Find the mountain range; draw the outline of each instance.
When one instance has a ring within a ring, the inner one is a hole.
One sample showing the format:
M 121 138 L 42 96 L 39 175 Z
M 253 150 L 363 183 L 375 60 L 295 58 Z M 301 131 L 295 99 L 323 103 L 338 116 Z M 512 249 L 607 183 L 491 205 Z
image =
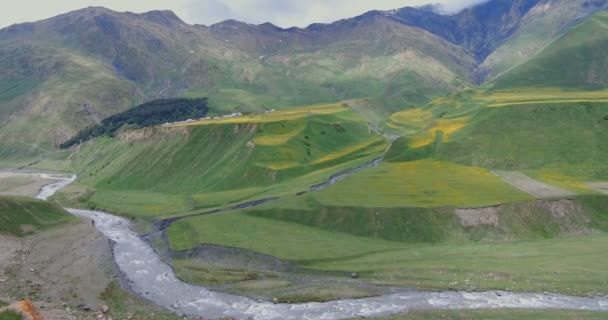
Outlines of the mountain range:
M 208 26 L 187 24 L 170 11 L 154 11 L 141 14 L 116 12 L 100 7 L 90 7 L 41 21 L 14 25 L 0 31 L 0 162 L 9 164 L 43 156 L 84 128 L 98 123 L 106 117 L 152 99 L 181 96 L 210 98 L 210 113 L 255 112 L 312 104 L 366 98 L 370 101 L 367 107 L 382 118 L 407 106 L 424 105 L 433 98 L 468 88 L 497 85 L 503 88 L 535 83 L 524 71 L 539 67 L 546 76 L 537 79 L 551 78 L 558 65 L 542 56 L 559 55 L 570 49 L 571 58 L 578 62 L 577 45 L 595 46 L 604 41 L 601 18 L 589 26 L 588 18 L 608 6 L 607 0 L 493 0 L 450 15 L 438 13 L 430 7 L 368 12 L 360 16 L 327 24 L 313 24 L 306 28 L 281 28 L 269 23 L 254 25 L 231 20 Z M 581 87 L 600 88 L 605 86 L 605 76 L 589 67 L 578 70 L 577 81 L 588 78 L 590 84 L 580 83 Z M 600 65 L 605 62 L 600 50 L 586 50 L 596 52 L 590 57 Z M 596 34 L 595 41 L 585 40 L 577 34 Z M 563 37 L 570 40 L 561 48 L 554 41 Z
M 423 308 L 434 308 L 436 297 L 461 294 L 468 304 L 535 308 L 559 306 L 555 293 L 571 308 L 606 310 L 608 289 L 608 85 L 608 0 L 491 0 L 449 15 L 436 5 L 369 12 L 353 18 L 301 28 L 282 28 L 269 23 L 257 25 L 231 20 L 208 26 L 187 24 L 170 11 L 154 11 L 140 14 L 90 7 L 41 21 L 14 25 L 0 30 L 0 168 L 12 168 L 0 174 L 0 248 L 15 248 L 15 265 L 0 262 L 0 319 L 4 319 L 3 301 L 25 298 L 44 300 L 45 312 L 72 310 L 67 317 L 90 318 L 96 305 L 106 305 L 104 318 L 182 319 L 192 305 L 189 296 L 211 303 L 194 314 L 210 318 L 209 310 L 229 317 L 235 309 L 261 313 L 256 319 L 299 318 L 292 312 L 326 305 L 305 303 L 344 300 L 322 316 L 336 319 L 356 316 L 345 309 L 360 297 L 365 309 L 384 312 L 394 304 L 393 293 L 407 287 L 398 305 L 415 313 L 385 319 L 482 318 L 527 317 L 515 310 L 417 314 L 413 305 L 423 296 L 433 297 Z M 530 310 L 528 318 L 599 318 L 602 313 Z M 61 207 L 91 210 L 96 223 L 78 222 Z M 192 286 L 163 285 L 174 273 L 179 280 L 211 290 L 210 299 L 202 298 Z M 180 313 L 166 317 L 147 304 L 146 300 Z M 122 254 L 93 230 L 94 226 L 112 237 Z M 18 196 L 40 195 L 44 198 L 57 191 L 46 203 Z M 117 274 L 125 258 L 138 266 Z M 133 290 L 124 293 L 119 279 L 124 279 Z M 240 301 L 216 292 L 249 297 Z M 127 224 L 105 212 L 128 218 Z

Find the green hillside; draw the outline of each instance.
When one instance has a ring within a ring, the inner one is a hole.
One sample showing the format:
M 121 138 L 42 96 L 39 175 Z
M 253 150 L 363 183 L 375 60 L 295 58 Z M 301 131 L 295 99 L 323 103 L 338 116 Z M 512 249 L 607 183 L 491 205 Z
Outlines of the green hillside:
M 153 245 L 168 251 L 167 260 L 186 279 L 225 286 L 211 289 L 234 290 L 239 279 L 270 282 L 243 284 L 251 287 L 326 278 L 340 284 L 357 271 L 364 283 L 420 289 L 546 291 L 584 296 L 608 294 L 608 195 L 608 75 L 608 11 L 593 14 L 608 2 L 526 0 L 516 1 L 498 0 L 450 17 L 415 8 L 392 11 L 376 11 L 330 24 L 288 29 L 228 21 L 210 27 L 189 25 L 170 12 L 120 13 L 101 8 L 88 8 L 43 21 L 0 29 L 0 166 L 63 170 L 79 175 L 77 180 L 54 197 L 62 206 L 98 209 L 137 219 L 133 226 L 147 232 L 162 224 Z M 22 236 L 72 220 L 58 205 L 22 198 L 0 198 L 0 233 Z M 250 270 L 250 266 L 219 259 L 197 259 L 200 245 L 220 245 L 248 258 L 266 254 L 291 264 L 290 272 Z M 178 111 L 171 104 L 149 113 L 133 107 L 145 101 L 194 101 L 176 97 L 185 97 L 202 103 Z M 346 177 L 319 191 L 310 188 L 339 173 L 382 158 L 383 162 Z M 274 200 L 245 210 L 237 205 L 256 200 Z M 342 291 L 328 296 L 354 297 Z M 164 124 L 188 117 L 198 120 Z M 475 88 L 485 78 L 493 82 Z M 371 294 L 363 289 L 356 296 Z
M 608 60 L 604 53 L 608 48 L 608 12 L 604 11 L 598 13 L 565 35 L 555 41 L 534 58 L 500 77 L 494 82 L 493 89 L 522 88 L 531 86 L 540 87 L 557 87 L 561 88 L 595 90 L 605 88 L 608 84 L 608 77 L 604 71 L 608 68 Z
M 603 232 L 608 231 L 608 213 L 602 206 L 607 203 L 608 198 L 601 196 L 582 196 L 571 202 L 576 209 L 561 217 L 556 217 L 554 206 L 542 201 L 525 201 L 505 204 L 487 212 L 477 212 L 476 216 L 492 216 L 497 219 L 469 221 L 467 213 L 447 206 L 430 208 L 412 207 L 363 207 L 355 201 L 344 199 L 341 206 L 323 204 L 323 196 L 329 189 L 322 192 L 269 204 L 240 212 L 222 214 L 211 217 L 199 217 L 182 220 L 173 225 L 170 230 L 171 245 L 177 250 L 184 250 L 209 241 L 209 228 L 224 226 L 228 228 L 230 222 L 239 219 L 250 222 L 244 227 L 247 231 L 240 233 L 231 233 L 222 235 L 222 241 L 243 241 L 242 245 L 249 247 L 289 248 L 288 244 L 265 243 L 245 244 L 250 237 L 275 237 L 275 233 L 264 234 L 263 228 L 271 228 L 274 224 L 296 229 L 301 228 L 324 234 L 336 233 L 336 237 L 358 237 L 409 244 L 522 240 L 550 239 L 571 236 L 577 233 L 590 233 L 591 228 Z M 316 255 L 321 253 L 313 250 L 316 240 L 309 239 L 306 245 L 311 245 L 307 254 Z M 281 257 L 298 253 L 285 251 L 277 255 Z M 343 250 L 352 250 L 351 246 Z M 290 234 L 286 231 L 280 234 Z
M 540 171 L 551 172 L 557 175 L 576 177 L 581 181 L 608 180 L 604 160 L 608 154 L 606 146 L 608 122 L 608 93 L 604 91 L 574 91 L 551 89 L 523 89 L 495 92 L 469 91 L 436 100 L 424 108 L 406 110 L 391 116 L 388 126 L 403 134 L 387 153 L 387 162 L 413 161 L 430 158 L 494 170 L 504 170 L 534 172 Z
M 551 1 L 541 1 L 537 7 L 530 11 L 521 19 L 519 27 L 503 44 L 482 61 L 477 73 L 484 82 L 491 81 L 506 72 L 526 62 L 541 52 L 554 41 L 566 33 L 593 14 L 591 9 L 594 4 L 599 8 L 607 4 L 599 2 L 591 3 L 584 0 L 555 0 Z
M 171 12 L 152 12 L 144 14 L 120 13 L 96 7 L 76 11 L 31 24 L 11 26 L 0 31 L 1 56 L 0 61 L 0 162 L 10 166 L 28 164 L 54 152 L 57 146 L 71 138 L 81 129 L 95 125 L 109 116 L 150 100 L 183 96 L 194 98 L 208 97 L 210 101 L 210 115 L 220 115 L 235 112 L 256 112 L 367 97 L 401 99 L 423 104 L 435 97 L 467 86 L 474 61 L 464 50 L 422 30 L 384 19 L 374 19 L 351 25 L 339 24 L 328 26 L 321 39 L 311 31 L 303 32 L 307 40 L 300 42 L 295 38 L 285 39 L 282 50 L 265 54 L 252 53 L 241 49 L 241 43 L 233 43 L 207 27 L 187 25 Z M 283 41 L 285 31 L 274 35 L 273 41 Z M 373 107 L 381 109 L 385 103 L 378 103 Z M 261 36 L 256 28 L 252 37 Z
M 166 214 L 221 205 L 253 197 L 262 198 L 266 195 L 294 194 L 326 179 L 333 173 L 354 167 L 380 156 L 387 146 L 384 139 L 371 131 L 367 123 L 343 105 L 316 106 L 272 113 L 258 118 L 247 116 L 192 124 L 187 126 L 159 127 L 126 132 L 116 138 L 100 138 L 87 143 L 68 160 L 79 170 L 79 184 L 95 190 L 88 201 L 88 205 L 96 205 L 129 215 L 145 214 L 152 215 Z
M 173 97 L 209 98 L 211 116 L 236 112 L 256 112 L 369 97 L 365 114 L 378 125 L 383 125 L 389 115 L 410 106 L 421 106 L 440 96 L 471 87 L 525 62 L 536 55 L 550 42 L 607 4 L 582 1 L 552 1 L 550 5 L 544 0 L 513 2 L 496 0 L 457 15 L 445 16 L 421 9 L 407 8 L 390 13 L 375 11 L 329 24 L 316 24 L 304 29 L 296 28 L 284 29 L 268 24 L 257 26 L 230 20 L 213 26 L 189 25 L 170 11 L 155 11 L 139 14 L 117 12 L 99 7 L 91 7 L 37 22 L 11 26 L 0 31 L 0 164 L 13 167 L 30 164 L 52 155 L 56 148 L 84 128 L 98 124 L 101 120 L 146 101 Z M 571 84 L 575 87 L 598 88 L 604 85 L 602 74 L 601 42 L 605 13 L 601 13 L 569 33 L 527 64 L 496 83 L 497 89 L 543 82 L 542 86 L 555 86 Z M 588 65 L 568 64 L 570 71 L 560 68 L 561 56 L 570 61 L 596 61 Z M 571 45 L 582 46 L 587 57 L 575 57 Z M 554 82 L 562 76 L 557 72 L 573 74 L 569 83 Z
M 325 272 L 338 278 L 347 277 L 352 272 L 359 272 L 364 280 L 374 283 L 430 289 L 440 288 L 484 290 L 491 289 L 522 291 L 548 291 L 583 295 L 589 292 L 605 292 L 605 283 L 596 279 L 606 279 L 604 259 L 597 258 L 606 247 L 606 220 L 605 197 L 576 199 L 583 210 L 561 221 L 550 209 L 531 203 L 504 206 L 500 211 L 496 226 L 490 221 L 478 220 L 476 225 L 468 224 L 449 209 L 422 210 L 413 208 L 387 209 L 378 208 L 366 210 L 350 207 L 314 207 L 309 200 L 273 203 L 243 212 L 234 212 L 184 219 L 173 224 L 169 231 L 172 247 L 177 250 L 189 249 L 199 244 L 215 244 L 242 248 L 284 259 L 307 271 Z
M 322 272 L 338 277 L 359 271 L 365 281 L 389 285 L 411 286 L 423 289 L 502 289 L 520 291 L 547 291 L 584 295 L 589 292 L 604 292 L 603 285 L 595 279 L 606 277 L 602 267 L 590 258 L 605 249 L 606 223 L 606 197 L 598 195 L 586 185 L 586 181 L 606 181 L 602 160 L 606 155 L 604 136 L 608 110 L 605 91 L 565 91 L 553 89 L 492 92 L 470 90 L 437 99 L 422 108 L 410 108 L 392 115 L 385 126 L 403 136 L 392 144 L 380 166 L 357 173 L 324 190 L 298 197 L 293 196 L 252 209 L 188 218 L 173 223 L 168 230 L 170 248 L 174 250 L 188 250 L 203 244 L 214 244 L 242 248 L 289 261 L 303 269 L 296 272 Z M 490 171 L 495 169 L 521 171 L 541 181 L 583 194 L 563 199 L 540 200 L 508 184 Z M 204 272 L 193 269 L 197 259 L 185 264 L 180 260 L 174 263 L 180 274 Z M 206 269 L 204 276 L 213 278 L 215 273 Z M 581 264 L 586 267 L 581 276 Z
M 76 220 L 72 215 L 64 210 L 56 204 L 24 197 L 0 197 L 0 234 L 6 234 L 20 237 L 28 235 Z
M 514 170 L 531 170 L 551 167 L 563 174 L 575 176 L 591 180 L 608 180 L 608 168 L 604 160 L 608 155 L 608 103 L 582 103 L 537 104 L 485 109 L 480 111 L 470 125 L 460 133 L 463 139 L 457 139 L 440 145 L 436 150 L 436 156 L 468 164 L 480 164 L 491 169 Z

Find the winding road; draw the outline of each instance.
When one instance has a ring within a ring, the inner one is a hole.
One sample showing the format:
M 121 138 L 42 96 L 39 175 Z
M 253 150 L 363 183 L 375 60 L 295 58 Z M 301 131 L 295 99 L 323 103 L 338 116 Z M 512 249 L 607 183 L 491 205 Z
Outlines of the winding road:
M 206 288 L 185 283 L 178 279 L 170 266 L 163 262 L 153 249 L 134 232 L 130 229 L 128 220 L 107 213 L 74 209 L 66 209 L 71 213 L 94 221 L 97 228 L 107 237 L 115 242 L 114 251 L 115 262 L 129 283 L 133 291 L 144 298 L 179 314 L 209 318 L 231 317 L 237 319 L 276 320 L 297 320 L 316 319 L 333 320 L 357 317 L 371 317 L 389 315 L 414 310 L 443 309 L 484 309 L 507 308 L 530 309 L 562 309 L 608 311 L 608 297 L 600 298 L 589 298 L 547 294 L 501 292 L 497 291 L 475 293 L 459 292 L 403 292 L 377 297 L 352 300 L 341 300 L 322 303 L 287 304 L 275 304 L 243 297 L 210 291 Z M 68 178 L 57 178 L 58 182 L 43 187 L 37 198 L 46 199 L 75 180 L 75 176 Z

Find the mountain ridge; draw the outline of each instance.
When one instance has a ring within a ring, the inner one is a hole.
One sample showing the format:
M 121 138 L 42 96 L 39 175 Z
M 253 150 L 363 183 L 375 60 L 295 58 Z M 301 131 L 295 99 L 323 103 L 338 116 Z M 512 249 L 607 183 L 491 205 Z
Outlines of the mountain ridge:
M 405 8 L 386 11 L 371 11 L 356 17 L 325 24 L 312 24 L 306 28 L 281 28 L 269 23 L 256 25 L 230 20 L 209 26 L 188 24 L 172 12 L 159 10 L 145 13 L 117 12 L 101 7 L 89 7 L 40 21 L 14 25 L 0 30 L 0 43 L 3 54 L 0 63 L 0 138 L 11 163 L 16 160 L 14 155 L 27 154 L 27 158 L 48 153 L 82 129 L 95 124 L 107 117 L 149 100 L 180 96 L 195 98 L 210 97 L 210 113 L 257 112 L 313 104 L 371 97 L 374 117 L 384 117 L 411 105 L 422 105 L 439 96 L 485 83 L 535 56 L 554 40 L 594 13 L 607 6 L 607 0 L 493 0 L 449 16 L 438 14 L 427 8 Z

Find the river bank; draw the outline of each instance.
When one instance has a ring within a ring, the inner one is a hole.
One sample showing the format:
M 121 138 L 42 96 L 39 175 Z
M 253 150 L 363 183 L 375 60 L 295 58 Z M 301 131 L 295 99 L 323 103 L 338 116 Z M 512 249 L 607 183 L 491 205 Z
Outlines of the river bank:
M 75 215 L 94 221 L 95 226 L 102 234 L 113 242 L 113 259 L 133 292 L 147 300 L 176 313 L 199 317 L 267 320 L 284 319 L 345 319 L 357 317 L 376 317 L 418 310 L 493 309 L 503 308 L 526 309 L 562 309 L 608 311 L 608 298 L 590 298 L 559 295 L 530 293 L 514 293 L 497 291 L 485 292 L 422 292 L 410 291 L 370 298 L 340 300 L 322 303 L 279 304 L 211 291 L 203 287 L 184 283 L 175 276 L 173 269 L 162 260 L 148 243 L 130 229 L 130 221 L 107 213 L 73 209 L 66 209 Z M 69 177 L 42 188 L 39 197 L 49 197 L 76 177 Z

